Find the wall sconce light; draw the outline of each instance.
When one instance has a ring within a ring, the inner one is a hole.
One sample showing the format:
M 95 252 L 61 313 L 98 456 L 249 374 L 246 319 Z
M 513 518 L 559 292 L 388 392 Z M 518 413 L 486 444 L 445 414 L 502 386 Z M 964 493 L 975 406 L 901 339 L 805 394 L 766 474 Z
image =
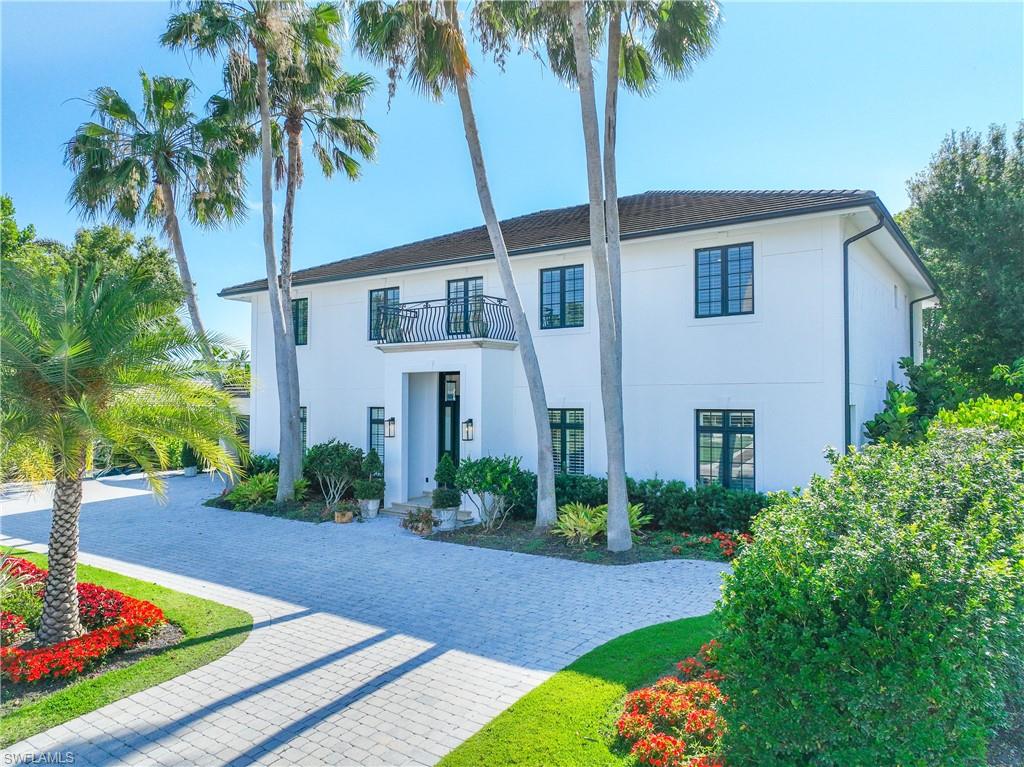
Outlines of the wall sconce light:
M 473 419 L 470 418 L 462 422 L 462 441 L 472 441 L 474 438 L 474 426 Z
M 396 421 L 395 417 L 389 417 L 385 422 L 385 429 L 384 436 L 388 438 L 394 438 L 396 435 Z

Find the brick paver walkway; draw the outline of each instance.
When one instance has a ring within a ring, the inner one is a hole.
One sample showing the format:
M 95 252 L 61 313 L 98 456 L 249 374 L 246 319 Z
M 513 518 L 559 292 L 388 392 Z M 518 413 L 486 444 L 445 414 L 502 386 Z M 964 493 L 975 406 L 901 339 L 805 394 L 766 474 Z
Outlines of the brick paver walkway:
M 387 518 L 351 525 L 316 525 L 202 507 L 199 502 L 219 489 L 207 477 L 170 479 L 167 505 L 158 505 L 139 478 L 113 478 L 87 483 L 81 538 L 82 561 L 242 608 L 254 615 L 255 628 L 243 646 L 212 663 L 16 744 L 5 752 L 6 765 L 17 755 L 74 752 L 76 765 L 244 765 L 248 764 L 431 765 L 522 695 L 584 652 L 622 633 L 657 622 L 709 612 L 717 596 L 724 564 L 681 561 L 610 567 L 420 540 Z M 0 543 L 46 544 L 49 523 L 48 498 L 9 492 L 3 499 Z

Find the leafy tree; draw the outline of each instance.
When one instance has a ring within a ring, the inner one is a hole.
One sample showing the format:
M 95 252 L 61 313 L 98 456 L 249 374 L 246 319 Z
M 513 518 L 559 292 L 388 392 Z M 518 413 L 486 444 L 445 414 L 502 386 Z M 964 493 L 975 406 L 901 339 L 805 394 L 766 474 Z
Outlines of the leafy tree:
M 1024 323 L 1021 319 L 1021 308 L 1024 304 L 1024 122 L 1020 122 L 1011 137 L 1003 126 L 991 126 L 986 137 L 969 130 L 947 136 L 927 169 L 908 183 L 912 207 L 899 216 L 899 222 L 942 289 L 941 306 L 926 313 L 925 334 L 928 353 L 962 375 L 965 383 L 976 391 L 997 393 L 998 385 L 989 377 L 993 366 L 1024 356 Z
M 929 424 L 941 410 L 953 408 L 970 397 L 968 391 L 962 384 L 958 376 L 950 374 L 949 370 L 935 359 L 928 359 L 916 365 L 910 357 L 904 357 L 898 363 L 907 376 L 907 387 L 902 386 L 892 381 L 887 382 L 887 394 L 882 410 L 864 425 L 865 436 L 873 443 L 885 441 L 901 444 L 910 444 L 918 441 L 925 436 Z
M 36 235 L 34 227 L 30 225 L 24 228 L 19 228 L 15 219 L 15 208 L 12 198 L 3 194 L 0 198 L 0 255 L 4 257 L 5 264 L 21 264 L 34 259 L 36 248 Z
M 364 456 L 362 450 L 347 443 L 341 443 L 334 439 L 311 446 L 306 452 L 304 463 L 305 474 L 315 479 L 318 483 L 328 506 L 333 507 L 342 499 L 354 482 L 361 479 Z
M 164 488 L 157 472 L 169 466 L 168 442 L 185 441 L 207 465 L 230 474 L 238 467 L 227 447 L 241 453 L 244 449 L 235 435 L 235 416 L 227 396 L 203 379 L 207 366 L 195 360 L 204 341 L 169 321 L 177 304 L 169 302 L 166 290 L 151 270 L 137 266 L 129 270 L 104 269 L 98 262 L 83 270 L 76 266 L 53 277 L 5 263 L 6 293 L 1 307 L 0 350 L 3 396 L 0 430 L 8 461 L 14 462 L 18 478 L 30 480 L 55 479 L 49 550 L 50 574 L 46 583 L 39 639 L 47 645 L 80 635 L 76 575 L 83 476 L 98 445 L 120 452 L 142 467 L 156 493 Z
M 482 213 L 518 342 L 519 351 L 530 395 L 537 441 L 537 483 L 536 528 L 549 528 L 556 520 L 553 450 L 548 409 L 541 371 L 530 328 L 514 278 L 506 244 L 492 197 L 469 84 L 473 72 L 459 15 L 458 4 L 454 2 L 424 2 L 406 0 L 399 2 L 363 2 L 356 7 L 354 28 L 357 48 L 372 60 L 387 65 L 390 78 L 389 95 L 394 93 L 397 81 L 404 73 L 415 88 L 439 101 L 445 92 L 455 91 L 459 102 L 465 137 Z M 525 3 L 506 3 L 509 8 L 522 8 Z
M 71 204 L 89 217 L 104 216 L 131 227 L 141 217 L 149 224 L 160 224 L 171 243 L 187 308 L 196 338 L 204 339 L 204 330 L 180 228 L 179 213 L 183 209 L 194 223 L 209 227 L 245 215 L 243 161 L 254 148 L 246 132 L 227 122 L 211 118 L 198 120 L 189 107 L 194 86 L 190 80 L 171 77 L 151 77 L 140 71 L 143 109 L 138 113 L 113 87 L 99 87 L 87 99 L 96 119 L 82 124 L 66 146 L 66 163 L 75 175 L 68 197 Z
M 289 282 L 282 283 L 275 251 L 273 200 L 274 130 L 270 86 L 270 57 L 290 46 L 294 18 L 304 7 L 301 2 L 268 2 L 264 0 L 238 0 L 234 2 L 210 2 L 203 0 L 189 0 L 184 11 L 171 15 L 160 42 L 174 49 L 188 48 L 199 54 L 225 56 L 229 90 L 236 89 L 249 78 L 254 63 L 256 68 L 255 85 L 259 122 L 259 144 L 264 252 L 269 302 L 275 349 L 275 369 L 278 392 L 280 477 L 276 501 L 283 502 L 294 497 L 295 482 L 301 474 L 303 458 L 299 417 L 300 402 L 298 374 Z

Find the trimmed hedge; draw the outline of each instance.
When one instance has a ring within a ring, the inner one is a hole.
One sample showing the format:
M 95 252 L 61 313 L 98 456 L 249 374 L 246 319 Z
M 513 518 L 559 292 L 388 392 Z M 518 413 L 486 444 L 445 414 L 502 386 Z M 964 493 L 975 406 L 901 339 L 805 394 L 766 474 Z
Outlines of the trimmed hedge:
M 722 625 L 720 660 L 730 701 L 726 754 L 729 767 L 924 765 L 950 767 L 984 764 L 990 732 L 1004 720 L 1006 697 L 1020 688 L 1024 622 L 1024 433 L 939 425 L 932 428 L 926 441 L 915 446 L 877 445 L 843 458 L 834 455 L 832 477 L 816 477 L 800 496 L 778 494 L 753 523 L 754 542 L 735 562 L 717 613 Z

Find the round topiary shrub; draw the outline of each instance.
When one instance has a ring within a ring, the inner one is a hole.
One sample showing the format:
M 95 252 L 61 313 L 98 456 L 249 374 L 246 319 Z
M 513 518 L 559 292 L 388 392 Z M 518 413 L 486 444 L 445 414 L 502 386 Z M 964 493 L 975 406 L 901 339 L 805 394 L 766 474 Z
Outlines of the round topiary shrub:
M 753 522 L 754 542 L 736 561 L 718 610 L 723 628 L 719 660 L 729 701 L 725 754 L 729 767 L 915 765 L 959 767 L 984 764 L 989 734 L 1004 719 L 1006 697 L 1018 688 L 1024 619 L 1024 435 L 995 430 L 937 426 L 923 443 L 909 447 L 880 444 L 843 458 L 833 457 L 833 476 L 814 479 L 800 496 L 779 495 Z

